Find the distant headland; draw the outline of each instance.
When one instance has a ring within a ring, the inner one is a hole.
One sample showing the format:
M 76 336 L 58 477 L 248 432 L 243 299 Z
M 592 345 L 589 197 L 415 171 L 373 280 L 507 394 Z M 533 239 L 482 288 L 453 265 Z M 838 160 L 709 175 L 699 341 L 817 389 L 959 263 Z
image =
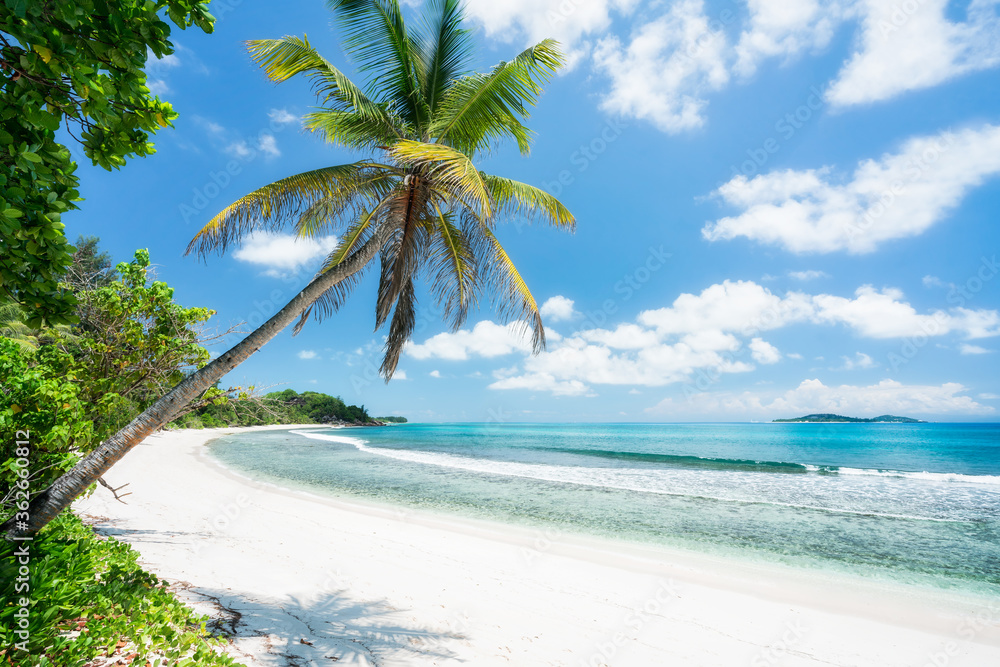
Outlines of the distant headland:
M 891 415 L 883 415 L 869 419 L 849 417 L 833 414 L 813 414 L 805 416 L 791 419 L 776 419 L 772 421 L 775 423 L 834 423 L 838 422 L 857 423 L 927 423 L 925 421 L 911 418 Z

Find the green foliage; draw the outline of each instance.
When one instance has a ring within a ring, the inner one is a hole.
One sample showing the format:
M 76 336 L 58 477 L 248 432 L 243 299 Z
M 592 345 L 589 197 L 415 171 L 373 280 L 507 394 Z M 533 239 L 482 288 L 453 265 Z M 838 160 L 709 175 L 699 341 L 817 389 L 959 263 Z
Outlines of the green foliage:
M 138 552 L 112 538 L 99 539 L 71 513 L 64 512 L 27 545 L 30 553 L 30 591 L 18 590 L 18 563 L 13 551 L 20 546 L 3 542 L 0 548 L 0 601 L 0 661 L 20 667 L 81 667 L 99 656 L 137 654 L 131 664 L 221 666 L 230 666 L 239 664 L 213 650 L 222 643 L 208 635 L 205 618 L 196 615 L 166 590 L 166 583 L 137 566 Z M 29 597 L 28 628 L 30 635 L 26 652 L 14 647 L 22 639 L 15 634 L 18 624 L 15 616 L 21 597 Z
M 114 273 L 108 274 L 96 243 L 87 243 L 91 254 L 81 264 L 118 279 L 100 288 L 78 292 L 78 323 L 70 333 L 65 327 L 33 332 L 20 342 L 0 338 L 0 433 L 31 432 L 30 487 L 37 494 L 74 465 L 80 455 L 91 451 L 98 443 L 121 428 L 188 373 L 206 363 L 210 354 L 200 343 L 198 326 L 208 320 L 214 312 L 205 308 L 187 308 L 173 302 L 173 290 L 163 282 L 150 280 L 148 251 L 138 250 L 132 263 L 119 263 Z M 18 476 L 13 436 L 0 441 L 0 505 L 5 512 L 10 512 L 13 488 Z M 246 397 L 237 389 L 221 390 L 213 386 L 196 403 L 223 410 L 233 396 Z M 12 325 L 4 329 L 15 332 Z
M 163 9 L 172 22 L 183 29 L 193 25 L 211 33 L 213 19 L 206 9 L 209 0 L 119 0 L 111 6 L 102 0 L 1 0 L 0 5 L 0 221 L 0 287 L 29 310 L 28 326 L 72 323 L 73 294 L 58 284 L 70 262 L 72 249 L 64 235 L 61 216 L 79 201 L 77 169 L 68 149 L 55 140 L 55 133 L 64 123 L 72 135 L 75 126 L 84 153 L 94 164 L 110 170 L 124 165 L 127 158 L 155 152 L 148 135 L 169 124 L 176 116 L 170 105 L 152 96 L 146 84 L 145 66 L 148 52 L 159 58 L 173 53 L 169 25 L 158 16 Z
M 174 428 L 216 428 L 228 426 L 251 426 L 277 424 L 292 424 L 341 422 L 355 424 L 371 424 L 377 421 L 370 416 L 364 406 L 348 405 L 340 398 L 317 392 L 306 391 L 300 394 L 290 388 L 282 391 L 268 393 L 258 402 L 229 402 L 221 404 L 211 404 L 176 419 L 170 426 Z M 405 418 L 393 418 L 406 422 Z
M 376 421 L 388 423 L 394 423 L 401 424 L 408 423 L 407 417 L 397 416 L 384 416 L 382 417 L 375 417 Z
M 87 410 L 80 398 L 80 389 L 72 356 L 48 345 L 36 351 L 26 350 L 5 338 L 0 338 L 0 431 L 4 436 L 0 441 L 0 494 L 7 513 L 17 500 L 16 482 L 27 474 L 29 487 L 36 494 L 74 465 L 77 459 L 76 451 L 90 444 L 93 437 L 93 424 L 87 417 Z M 16 444 L 21 439 L 30 443 L 27 453 Z M 28 468 L 17 465 L 19 459 L 28 458 Z
M 100 237 L 80 235 L 75 243 L 76 249 L 72 256 L 72 262 L 63 281 L 75 292 L 105 287 L 111 284 L 117 276 L 110 254 L 99 248 Z
M 197 327 L 208 320 L 215 312 L 206 308 L 187 308 L 173 302 L 173 289 L 163 282 L 149 280 L 150 259 L 148 251 L 139 249 L 131 263 L 119 263 L 116 268 L 119 278 L 107 286 L 79 293 L 79 316 L 81 321 L 76 330 L 76 341 L 68 345 L 86 382 L 81 384 L 81 398 L 86 402 L 99 439 L 103 439 L 123 426 L 149 404 L 183 379 L 185 373 L 206 363 L 210 355 L 200 343 Z
M 279 406 L 283 405 L 289 420 L 284 423 L 297 423 L 293 420 L 301 419 L 301 423 L 323 423 L 335 421 L 367 423 L 373 421 L 363 406 L 348 405 L 340 398 L 317 392 L 308 391 L 300 394 L 291 389 L 287 389 L 280 392 L 269 393 L 265 398 L 274 402 Z

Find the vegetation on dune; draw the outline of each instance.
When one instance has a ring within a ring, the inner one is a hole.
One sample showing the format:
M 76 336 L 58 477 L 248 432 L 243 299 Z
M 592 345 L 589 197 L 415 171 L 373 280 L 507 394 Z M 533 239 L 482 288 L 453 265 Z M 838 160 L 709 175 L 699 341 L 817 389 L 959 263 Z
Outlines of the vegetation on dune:
M 68 511 L 46 527 L 27 547 L 31 561 L 30 589 L 19 588 L 18 562 L 14 547 L 6 546 L 0 554 L 0 625 L 0 664 L 27 667 L 80 667 L 99 663 L 95 658 L 119 659 L 115 664 L 152 665 L 194 665 L 209 667 L 233 666 L 239 664 L 217 651 L 223 642 L 206 631 L 206 619 L 195 614 L 166 589 L 167 583 L 137 566 L 138 553 L 120 541 L 99 538 L 74 515 Z M 22 599 L 29 603 L 25 608 L 19 603 Z M 20 619 L 26 619 L 22 629 Z
M 332 144 L 369 153 L 372 157 L 291 176 L 251 193 L 224 209 L 199 232 L 188 249 L 203 254 L 226 250 L 253 233 L 288 228 L 305 238 L 337 233 L 342 241 L 324 262 L 315 278 L 290 302 L 238 344 L 181 381 L 32 500 L 28 521 L 20 525 L 8 520 L 2 527 L 7 539 L 36 533 L 148 434 L 176 419 L 224 376 L 297 319 L 297 331 L 311 315 L 321 319 L 337 310 L 368 268 L 379 258 L 379 283 L 375 311 L 375 328 L 388 327 L 381 373 L 388 380 L 393 375 L 403 347 L 416 325 L 417 278 L 425 277 L 448 322 L 457 330 L 481 294 L 490 297 L 501 320 L 523 320 L 536 352 L 544 348 L 544 330 L 537 303 L 495 233 L 498 222 L 517 218 L 542 221 L 567 230 L 575 224 L 572 214 L 556 199 L 539 188 L 478 170 L 476 160 L 510 140 L 527 155 L 533 134 L 523 123 L 546 83 L 565 62 L 556 42 L 545 40 L 483 74 L 471 71 L 472 45 L 459 0 L 432 0 L 425 5 L 425 19 L 415 32 L 405 23 L 399 0 L 329 0 L 348 53 L 368 82 L 360 86 L 324 58 L 302 36 L 249 41 L 250 54 L 274 83 L 301 76 L 312 82 L 321 106 L 305 118 L 306 126 Z
M 259 425 L 325 423 L 364 425 L 371 425 L 386 421 L 405 420 L 405 418 L 372 418 L 363 406 L 347 405 L 341 398 L 318 392 L 307 391 L 300 394 L 291 389 L 265 394 L 259 401 L 245 402 L 229 402 L 218 405 L 209 405 L 192 412 L 171 423 L 171 427 L 186 428 L 215 428 L 227 426 L 255 426 Z

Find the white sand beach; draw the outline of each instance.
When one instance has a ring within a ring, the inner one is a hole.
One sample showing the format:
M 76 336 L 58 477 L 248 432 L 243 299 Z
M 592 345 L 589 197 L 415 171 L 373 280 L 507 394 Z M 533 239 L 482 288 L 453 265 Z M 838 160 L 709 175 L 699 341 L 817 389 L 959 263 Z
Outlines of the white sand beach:
M 204 455 L 206 441 L 241 429 L 163 432 L 147 439 L 105 475 L 111 485 L 131 484 L 123 505 L 102 487 L 74 507 L 101 531 L 134 545 L 145 567 L 187 591 L 186 598 L 236 632 L 233 655 L 248 665 L 402 665 L 719 666 L 983 667 L 1000 664 L 1000 600 L 991 602 L 773 566 L 758 566 L 686 553 L 641 547 L 320 497 L 259 483 L 226 470 Z

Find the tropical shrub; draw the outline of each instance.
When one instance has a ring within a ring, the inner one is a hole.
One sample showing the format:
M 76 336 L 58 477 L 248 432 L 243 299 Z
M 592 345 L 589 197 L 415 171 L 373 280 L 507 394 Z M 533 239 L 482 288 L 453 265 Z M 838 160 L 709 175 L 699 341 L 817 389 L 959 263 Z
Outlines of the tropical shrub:
M 65 511 L 26 546 L 28 557 L 15 555 L 22 546 L 0 543 L 0 664 L 28 667 L 80 667 L 100 656 L 125 656 L 132 665 L 173 666 L 230 666 L 239 664 L 215 650 L 223 643 L 206 631 L 206 618 L 196 615 L 167 590 L 166 583 L 137 566 L 138 553 L 126 544 L 110 538 L 100 539 L 73 514 Z M 19 579 L 19 559 L 28 560 L 30 575 Z

